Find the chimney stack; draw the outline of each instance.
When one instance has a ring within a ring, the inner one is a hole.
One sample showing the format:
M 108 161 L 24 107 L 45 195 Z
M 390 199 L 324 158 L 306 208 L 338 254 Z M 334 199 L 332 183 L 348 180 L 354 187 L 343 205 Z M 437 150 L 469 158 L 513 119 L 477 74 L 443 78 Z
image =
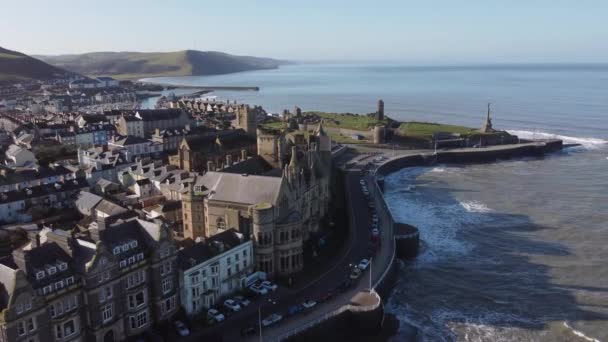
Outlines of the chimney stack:
M 229 155 L 226 155 L 226 166 L 229 167 L 233 165 L 233 156 L 231 154 L 227 154 Z
M 241 150 L 241 160 L 243 161 L 247 159 L 247 156 L 248 154 L 246 149 L 242 149 L 244 150 Z

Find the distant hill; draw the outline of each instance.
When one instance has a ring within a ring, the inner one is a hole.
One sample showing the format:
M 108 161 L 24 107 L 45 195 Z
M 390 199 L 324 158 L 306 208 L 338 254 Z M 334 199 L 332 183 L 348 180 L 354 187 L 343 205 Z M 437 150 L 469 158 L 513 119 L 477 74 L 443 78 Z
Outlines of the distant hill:
M 63 76 L 69 73 L 64 70 L 46 63 L 22 53 L 6 49 L 0 47 L 0 83 L 34 80 L 46 80 Z
M 274 59 L 232 55 L 219 52 L 207 52 L 190 50 L 156 53 L 128 52 L 99 52 L 73 55 L 41 56 L 36 56 L 47 63 L 61 68 L 85 75 L 107 75 L 119 78 L 135 78 L 161 76 L 185 76 L 214 75 L 253 70 L 270 69 L 277 68 L 285 62 Z

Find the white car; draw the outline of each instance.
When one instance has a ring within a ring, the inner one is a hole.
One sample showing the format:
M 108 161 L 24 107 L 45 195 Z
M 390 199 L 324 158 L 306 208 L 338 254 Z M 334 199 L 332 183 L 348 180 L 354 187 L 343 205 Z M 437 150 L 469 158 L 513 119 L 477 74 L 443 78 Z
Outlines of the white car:
M 254 293 L 260 295 L 264 295 L 268 293 L 268 290 L 265 288 L 261 286 L 254 284 L 249 287 L 249 290 Z
M 380 233 L 379 229 L 376 228 L 372 229 L 372 233 L 371 231 L 372 236 L 377 237 L 381 234 Z
M 225 318 L 225 316 L 216 309 L 212 309 L 214 308 L 210 309 L 207 312 L 208 317 L 212 318 L 217 322 L 222 322 Z
M 230 310 L 234 312 L 237 312 L 241 310 L 241 305 L 240 307 L 239 303 L 232 299 L 226 299 L 224 302 L 224 306 Z
M 270 291 L 276 291 L 278 287 L 277 285 L 269 281 L 263 281 L 260 285 L 261 287 L 266 289 Z
M 304 308 L 309 309 L 310 309 L 317 305 L 316 301 L 311 300 L 307 300 L 303 302 L 302 305 Z
M 243 296 L 235 296 L 234 299 L 236 301 L 243 307 L 246 307 L 251 303 L 250 300 L 249 300 Z
M 368 267 L 370 263 L 370 260 L 366 259 L 362 259 L 358 265 L 358 268 L 362 270 L 366 270 Z
M 188 336 L 190 333 L 189 329 L 187 327 L 183 322 L 179 321 L 175 321 L 174 324 L 174 326 L 178 334 L 183 337 Z
M 282 316 L 278 314 L 273 314 L 267 317 L 262 321 L 262 325 L 265 327 L 267 327 L 276 323 L 282 320 Z

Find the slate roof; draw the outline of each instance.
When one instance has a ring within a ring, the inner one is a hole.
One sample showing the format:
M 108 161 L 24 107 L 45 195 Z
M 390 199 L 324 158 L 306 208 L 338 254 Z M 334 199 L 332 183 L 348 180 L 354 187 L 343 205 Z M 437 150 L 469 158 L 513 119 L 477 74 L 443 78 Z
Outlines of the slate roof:
M 182 114 L 181 110 L 175 109 L 152 109 L 150 110 L 138 110 L 136 115 L 138 115 L 144 121 L 151 121 L 172 120 L 178 118 Z
M 87 191 L 82 191 L 78 194 L 78 198 L 75 203 L 77 207 L 77 208 L 85 210 L 92 210 L 103 198 L 100 196 L 91 193 Z
M 102 199 L 99 203 L 95 208 L 95 210 L 99 211 L 109 216 L 109 217 L 121 214 L 122 214 L 129 211 L 128 210 L 116 204 L 105 199 Z
M 149 143 L 150 141 L 146 139 L 136 136 L 129 135 L 122 137 L 118 138 L 115 142 L 112 142 L 113 145 L 123 146 L 139 144 L 145 143 Z
M 277 197 L 280 191 L 282 181 L 282 177 L 274 177 L 250 175 L 246 175 L 218 172 L 207 172 L 206 174 L 197 178 L 195 186 L 203 186 L 210 191 L 208 197 L 211 200 L 241 203 L 252 205 L 260 203 L 270 203 L 276 206 Z
M 238 233 L 235 229 L 230 229 L 209 238 L 206 242 L 197 242 L 188 247 L 181 249 L 178 253 L 178 264 L 181 269 L 186 270 L 194 266 L 202 263 L 216 256 L 226 252 L 244 242 L 242 239 L 242 234 Z M 221 242 L 224 246 L 223 252 L 221 252 L 214 246 L 214 242 Z

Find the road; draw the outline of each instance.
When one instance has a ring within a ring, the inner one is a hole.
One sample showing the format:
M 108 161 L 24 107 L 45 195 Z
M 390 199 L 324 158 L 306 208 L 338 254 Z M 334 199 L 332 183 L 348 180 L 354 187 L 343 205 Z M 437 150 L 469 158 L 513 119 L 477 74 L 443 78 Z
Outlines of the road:
M 261 310 L 262 319 L 273 313 L 278 313 L 284 315 L 284 320 L 272 327 L 262 329 L 264 340 L 272 340 L 299 325 L 302 320 L 310 320 L 335 310 L 348 302 L 358 291 L 369 287 L 368 280 L 368 272 L 365 272 L 354 287 L 331 300 L 317 305 L 313 310 L 290 317 L 286 317 L 287 310 L 291 305 L 299 304 L 309 299 L 319 302 L 327 293 L 337 288 L 347 279 L 350 272 L 350 264 L 357 263 L 362 259 L 368 257 L 371 215 L 367 204 L 367 200 L 363 194 L 359 183 L 360 177 L 358 171 L 348 171 L 345 176 L 345 189 L 347 193 L 351 233 L 348 237 L 344 254 L 340 256 L 335 265 L 308 285 L 297 290 L 280 287 L 277 292 L 262 296 L 240 312 L 234 314 L 223 322 L 196 332 L 185 338 L 170 337 L 182 341 L 198 341 L 203 337 L 221 334 L 224 341 L 231 341 L 244 340 L 240 333 L 242 327 L 253 326 L 258 330 L 258 309 Z M 258 334 L 249 338 L 253 340 L 259 339 Z M 271 298 L 274 303 L 268 302 Z

